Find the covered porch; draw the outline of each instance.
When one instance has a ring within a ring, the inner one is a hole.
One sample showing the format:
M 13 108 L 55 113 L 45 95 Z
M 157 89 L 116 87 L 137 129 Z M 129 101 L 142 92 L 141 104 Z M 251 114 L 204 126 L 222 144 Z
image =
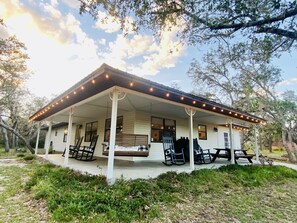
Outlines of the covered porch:
M 183 173 L 189 173 L 193 171 L 189 164 L 184 165 L 180 166 L 172 165 L 174 166 L 165 166 L 162 162 L 154 161 L 134 161 L 122 160 L 114 159 L 113 179 L 116 180 L 122 178 L 126 180 L 141 179 L 146 179 L 155 178 L 162 174 L 169 172 Z M 73 159 L 69 159 L 67 167 L 75 171 L 77 171 L 83 174 L 100 175 L 107 177 L 107 164 L 108 160 L 107 158 L 97 157 L 95 161 L 89 162 L 84 162 Z M 229 160 L 223 159 L 217 159 L 214 163 L 199 165 L 195 165 L 195 170 L 206 169 L 216 169 L 230 164 Z M 64 157 L 61 156 L 61 154 L 49 154 L 46 160 L 55 165 L 60 166 L 64 166 Z M 247 160 L 241 159 L 238 162 L 239 165 L 251 165 Z M 45 155 L 37 155 L 41 157 L 45 159 Z
M 220 148 L 240 149 L 240 142 L 234 139 L 235 131 L 233 123 L 244 125 L 256 125 L 262 123 L 262 119 L 242 111 L 190 94 L 134 76 L 104 65 L 97 70 L 59 96 L 31 117 L 31 121 L 39 122 L 44 120 L 49 122 L 48 137 L 45 147 L 46 151 L 45 158 L 56 164 L 76 169 L 93 174 L 101 174 L 106 175 L 108 180 L 122 176 L 127 179 L 132 178 L 150 178 L 169 171 L 189 172 L 197 168 L 215 168 L 220 165 L 219 160 L 214 163 L 197 167 L 194 163 L 193 152 L 193 138 L 199 137 L 200 133 L 197 126 L 201 125 L 205 127 L 204 132 L 206 139 L 200 141 L 200 145 L 205 149 Z M 145 158 L 133 157 L 125 157 L 120 160 L 115 155 L 116 137 L 117 133 L 138 134 L 148 135 L 148 142 L 151 146 L 149 156 Z M 186 136 L 189 140 L 189 164 L 182 166 L 164 166 L 161 162 L 164 158 L 162 143 L 162 136 L 167 136 L 168 134 L 176 139 Z M 88 143 L 87 136 L 90 140 L 92 135 L 99 135 L 95 156 L 102 157 L 92 162 L 84 162 L 68 159 L 69 146 L 74 144 L 77 134 L 80 130 L 85 141 L 84 145 Z M 66 148 L 65 153 L 65 158 L 60 155 L 49 155 L 48 152 L 51 141 L 51 127 L 53 122 L 68 122 L 66 143 L 62 149 Z M 102 156 L 102 142 L 109 142 L 109 148 L 108 158 Z M 235 163 L 234 153 L 231 151 L 231 163 Z M 230 161 L 224 161 L 224 164 L 230 164 Z M 92 123 L 97 127 L 94 131 Z M 118 121 L 121 116 L 121 122 Z

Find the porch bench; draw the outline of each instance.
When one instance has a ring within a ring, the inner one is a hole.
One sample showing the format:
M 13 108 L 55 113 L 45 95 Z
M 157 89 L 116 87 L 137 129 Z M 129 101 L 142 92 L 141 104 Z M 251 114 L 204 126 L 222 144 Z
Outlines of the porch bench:
M 116 135 L 115 147 L 114 154 L 116 156 L 123 156 L 144 157 L 148 157 L 149 153 L 150 144 L 148 144 L 148 135 L 136 134 L 128 134 L 122 133 Z M 110 155 L 109 154 L 109 148 L 108 146 L 103 144 L 103 149 L 102 154 L 106 156 Z

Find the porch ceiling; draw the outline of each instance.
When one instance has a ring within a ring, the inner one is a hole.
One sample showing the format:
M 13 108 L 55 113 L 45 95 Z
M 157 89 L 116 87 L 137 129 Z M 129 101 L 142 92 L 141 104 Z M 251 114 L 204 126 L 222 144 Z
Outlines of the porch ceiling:
M 154 116 L 174 118 L 187 119 L 188 116 L 185 111 L 184 107 L 173 104 L 167 103 L 154 98 L 143 97 L 139 95 L 131 93 L 127 93 L 125 98 L 119 101 L 118 106 L 118 112 L 119 114 L 130 111 L 138 111 L 147 112 Z M 74 107 L 73 122 L 76 123 L 80 123 L 90 121 L 98 120 L 99 117 L 105 119 L 110 117 L 111 111 L 111 100 L 108 93 L 104 95 L 96 97 L 92 100 L 89 100 L 79 105 Z M 228 118 L 229 117 L 220 116 L 215 113 L 212 114 L 207 112 L 197 110 L 193 118 L 198 121 L 202 123 L 225 124 Z M 68 109 L 64 111 L 49 118 L 53 121 L 62 122 L 68 122 L 69 113 Z

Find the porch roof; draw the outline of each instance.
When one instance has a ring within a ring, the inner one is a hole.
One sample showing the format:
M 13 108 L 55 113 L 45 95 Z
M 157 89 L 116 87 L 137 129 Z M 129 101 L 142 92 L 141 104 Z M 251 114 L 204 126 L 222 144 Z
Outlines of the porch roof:
M 116 69 L 106 64 L 102 64 L 99 68 L 73 86 L 57 97 L 45 106 L 39 110 L 28 119 L 31 121 L 40 121 L 54 115 L 59 112 L 80 102 L 113 87 L 119 87 L 145 94 L 164 100 L 180 104 L 182 106 L 202 110 L 223 116 L 234 118 L 241 121 L 257 124 L 263 124 L 266 120 L 248 113 L 213 101 L 166 86 Z

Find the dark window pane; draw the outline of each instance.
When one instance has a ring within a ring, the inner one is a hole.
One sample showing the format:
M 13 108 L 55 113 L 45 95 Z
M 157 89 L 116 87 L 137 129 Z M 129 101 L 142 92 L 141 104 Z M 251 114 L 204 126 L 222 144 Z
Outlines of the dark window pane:
M 152 117 L 152 122 L 151 127 L 154 129 L 164 129 L 163 123 L 163 119 L 161 118 Z
M 206 125 L 198 125 L 198 135 L 199 139 L 203 140 L 207 140 L 207 129 Z

